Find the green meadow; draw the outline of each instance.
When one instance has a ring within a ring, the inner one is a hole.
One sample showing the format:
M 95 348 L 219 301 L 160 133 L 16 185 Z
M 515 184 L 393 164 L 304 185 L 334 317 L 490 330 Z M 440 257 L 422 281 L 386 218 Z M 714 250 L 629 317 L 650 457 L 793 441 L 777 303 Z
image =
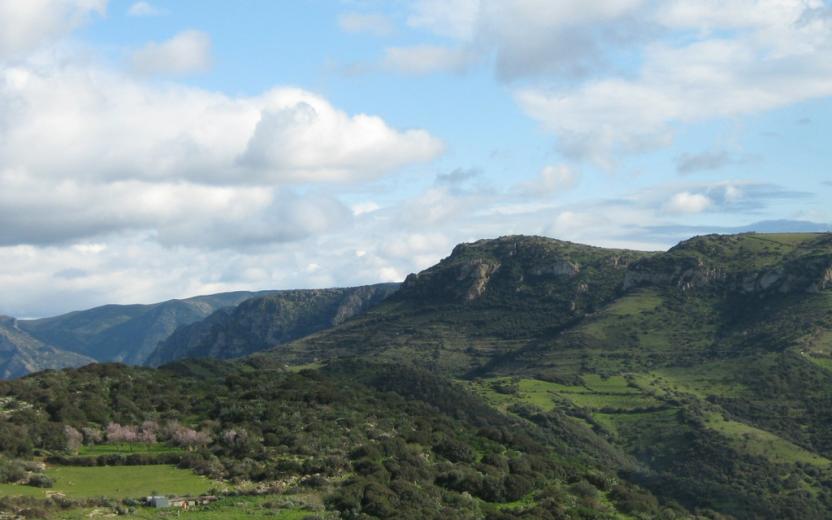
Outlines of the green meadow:
M 155 492 L 167 495 L 202 495 L 215 486 L 215 483 L 190 471 L 164 465 L 150 465 L 146 466 L 111 466 L 89 467 L 60 466 L 47 468 L 45 474 L 54 481 L 53 487 L 45 489 L 15 484 L 0 484 L 0 496 L 24 496 L 45 497 L 55 493 L 60 493 L 72 498 L 106 497 L 111 498 L 136 498 L 149 495 Z

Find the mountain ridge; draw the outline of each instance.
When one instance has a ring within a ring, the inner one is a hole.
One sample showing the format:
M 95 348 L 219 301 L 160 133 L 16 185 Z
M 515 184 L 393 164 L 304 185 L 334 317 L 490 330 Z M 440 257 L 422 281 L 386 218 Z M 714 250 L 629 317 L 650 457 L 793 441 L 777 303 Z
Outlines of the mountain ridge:
M 232 308 L 219 309 L 204 319 L 179 328 L 165 340 L 159 343 L 156 349 L 146 360 L 147 365 L 156 366 L 187 357 L 209 357 L 223 359 L 244 356 L 340 323 L 363 312 L 398 290 L 399 283 L 344 288 L 310 289 L 277 291 L 268 295 L 251 298 Z
M 0 379 L 9 379 L 19 377 L 29 373 L 45 369 L 58 369 L 76 367 L 96 362 L 94 359 L 71 352 L 61 350 L 40 341 L 20 329 L 18 319 L 6 316 L 0 316 Z

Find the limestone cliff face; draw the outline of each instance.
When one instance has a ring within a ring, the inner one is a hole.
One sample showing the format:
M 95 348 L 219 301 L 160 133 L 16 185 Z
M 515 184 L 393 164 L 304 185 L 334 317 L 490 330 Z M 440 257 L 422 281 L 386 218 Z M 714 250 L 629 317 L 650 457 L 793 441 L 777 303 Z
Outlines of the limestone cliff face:
M 590 298 L 600 302 L 611 296 L 615 288 L 622 282 L 627 268 L 632 262 L 649 254 L 622 250 L 608 250 L 540 237 L 509 236 L 491 240 L 485 240 L 457 245 L 449 256 L 427 270 L 408 276 L 397 299 L 449 304 L 486 305 L 485 300 L 501 305 L 518 298 L 530 302 L 539 302 L 567 312 L 578 311 Z
M 713 283 L 724 281 L 726 277 L 725 271 L 716 266 L 709 265 L 701 259 L 691 257 L 669 262 L 662 258 L 651 259 L 632 265 L 625 275 L 621 288 L 625 291 L 637 286 L 646 285 L 671 286 L 683 290 L 688 290 L 707 286 Z
M 548 275 L 555 276 L 565 276 L 569 277 L 576 276 L 581 270 L 579 264 L 563 258 L 553 259 L 552 263 L 534 267 L 530 271 L 530 273 L 535 276 L 544 276 Z
M 450 299 L 456 301 L 470 302 L 479 298 L 484 294 L 492 277 L 500 269 L 501 263 L 495 260 L 476 259 L 455 264 L 450 269 L 434 272 L 426 272 L 408 275 L 402 288 L 413 294 L 431 294 L 443 293 Z
M 685 291 L 704 289 L 752 295 L 759 294 L 806 292 L 818 292 L 832 288 L 832 246 L 827 235 L 819 235 L 815 238 L 807 238 L 806 243 L 799 247 L 771 247 L 760 252 L 759 241 L 775 242 L 763 236 L 744 235 L 697 237 L 681 244 L 665 254 L 659 255 L 636 262 L 629 267 L 622 284 L 622 291 L 645 285 L 672 287 Z
M 819 257 L 807 258 L 799 258 L 776 267 L 755 273 L 750 273 L 743 277 L 739 284 L 739 290 L 746 293 L 769 292 L 787 293 L 796 292 L 804 292 L 815 293 L 832 288 L 832 255 L 824 255 Z

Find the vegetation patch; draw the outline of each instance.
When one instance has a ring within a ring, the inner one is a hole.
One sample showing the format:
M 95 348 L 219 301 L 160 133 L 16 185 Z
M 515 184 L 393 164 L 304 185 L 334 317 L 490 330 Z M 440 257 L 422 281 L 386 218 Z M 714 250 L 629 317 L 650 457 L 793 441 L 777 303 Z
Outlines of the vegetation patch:
M 191 471 L 163 465 L 123 466 L 79 467 L 63 466 L 46 468 L 45 474 L 54 482 L 50 488 L 40 489 L 18 484 L 0 484 L 0 495 L 5 496 L 31 496 L 46 497 L 56 493 L 60 493 L 70 498 L 106 497 L 111 498 L 138 498 L 156 493 L 178 495 L 199 495 L 208 492 L 216 483 Z

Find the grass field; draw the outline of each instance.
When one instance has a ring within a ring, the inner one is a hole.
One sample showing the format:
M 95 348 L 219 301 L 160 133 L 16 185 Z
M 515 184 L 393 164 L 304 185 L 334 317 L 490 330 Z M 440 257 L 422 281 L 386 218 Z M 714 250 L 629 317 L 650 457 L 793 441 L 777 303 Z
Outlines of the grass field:
M 184 453 L 183 449 L 158 443 L 149 444 L 127 443 L 115 443 L 113 444 L 102 444 L 90 446 L 82 446 L 78 452 L 78 456 L 90 456 L 119 454 L 123 455 L 140 454 Z
M 638 408 L 648 408 L 660 406 L 662 402 L 638 388 L 630 386 L 625 377 L 617 376 L 606 378 L 593 374 L 587 374 L 582 377 L 584 386 L 571 386 L 533 379 L 516 379 L 504 377 L 482 380 L 470 386 L 473 390 L 494 406 L 505 411 L 510 404 L 519 403 L 531 405 L 546 411 L 554 409 L 558 402 L 570 402 L 577 406 L 593 410 L 608 408 L 624 410 L 632 410 Z M 513 393 L 500 392 L 496 389 L 497 385 L 516 389 Z
M 165 465 L 152 465 L 148 466 L 125 466 L 73 467 L 69 466 L 51 467 L 46 470 L 46 475 L 54 480 L 54 487 L 46 489 L 14 484 L 0 484 L 0 496 L 25 496 L 44 497 L 49 494 L 59 492 L 71 498 L 106 497 L 111 498 L 135 498 L 149 495 L 154 491 L 167 495 L 197 495 L 205 493 L 216 485 L 212 481 L 188 471 Z
M 708 415 L 706 424 L 711 428 L 728 437 L 737 448 L 752 454 L 764 457 L 775 463 L 802 463 L 825 467 L 831 465 L 829 460 L 802 448 L 774 434 L 737 421 L 726 420 L 719 414 L 714 413 Z

